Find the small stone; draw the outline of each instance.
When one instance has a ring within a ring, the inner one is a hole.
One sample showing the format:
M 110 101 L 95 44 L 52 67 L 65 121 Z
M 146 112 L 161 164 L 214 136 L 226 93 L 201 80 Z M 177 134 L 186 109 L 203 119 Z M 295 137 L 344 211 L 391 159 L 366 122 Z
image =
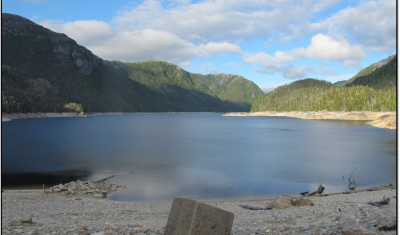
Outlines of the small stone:
M 68 187 L 74 191 L 76 190 L 76 184 L 72 184 Z
M 19 221 L 14 220 L 10 222 L 9 225 L 12 226 L 16 226 L 20 225 L 21 222 Z
M 312 206 L 315 204 L 311 201 L 313 200 L 307 199 L 298 199 L 300 200 L 296 200 L 293 205 L 296 206 Z

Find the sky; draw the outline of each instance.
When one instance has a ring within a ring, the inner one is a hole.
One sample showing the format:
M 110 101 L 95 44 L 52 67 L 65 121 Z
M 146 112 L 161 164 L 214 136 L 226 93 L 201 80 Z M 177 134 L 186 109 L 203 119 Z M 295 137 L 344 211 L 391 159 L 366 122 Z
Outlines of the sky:
M 51 30 L 65 34 L 103 59 L 130 62 L 160 60 L 175 64 L 192 73 L 209 74 L 223 73 L 240 75 L 254 82 L 265 92 L 300 79 L 313 78 L 334 82 L 349 79 L 362 69 L 391 55 L 396 54 L 396 0 L 213 0 L 137 0 L 133 1 L 119 0 L 98 0 L 94 1 L 70 0 L 2 0 L 2 12 L 16 14 L 26 18 Z

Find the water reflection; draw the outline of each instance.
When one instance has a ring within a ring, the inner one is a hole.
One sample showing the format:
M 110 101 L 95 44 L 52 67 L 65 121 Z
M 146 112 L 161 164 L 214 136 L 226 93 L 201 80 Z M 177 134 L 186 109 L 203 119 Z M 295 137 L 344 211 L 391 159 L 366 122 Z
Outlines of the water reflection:
M 396 182 L 396 131 L 385 130 L 365 125 L 365 121 L 343 121 L 307 120 L 279 117 L 223 117 L 219 114 L 143 114 L 137 115 L 103 116 L 83 118 L 67 118 L 14 120 L 2 125 L 2 145 L 2 185 L 11 186 L 53 184 L 65 183 L 74 180 L 97 180 L 114 175 L 109 181 L 124 186 L 108 196 L 112 200 L 135 201 L 168 201 L 176 197 L 185 197 L 204 200 L 213 199 L 245 199 L 269 197 L 285 194 L 296 195 L 300 192 L 316 190 L 319 183 L 323 184 L 328 192 L 344 190 L 348 183 L 342 176 L 350 175 L 356 165 L 355 175 L 359 187 L 377 186 Z
M 33 189 L 42 189 L 44 184 L 46 188 L 62 183 L 80 180 L 90 178 L 91 172 L 87 170 L 70 170 L 72 171 L 50 172 L 30 172 L 8 173 L 2 173 L 1 177 L 2 187 L 4 189 L 24 188 Z

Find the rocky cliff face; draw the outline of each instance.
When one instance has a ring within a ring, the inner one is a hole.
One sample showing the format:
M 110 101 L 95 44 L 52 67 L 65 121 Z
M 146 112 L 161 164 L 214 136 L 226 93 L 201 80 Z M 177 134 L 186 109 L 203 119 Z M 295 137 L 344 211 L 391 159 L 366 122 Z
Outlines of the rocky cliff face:
M 57 59 L 61 60 L 66 69 L 72 68 L 70 66 L 75 66 L 81 74 L 86 76 L 92 73 L 95 68 L 101 61 L 101 59 L 93 54 L 93 53 L 85 48 L 80 46 L 73 40 L 68 37 L 64 34 L 52 32 L 49 32 L 50 36 L 51 43 L 53 51 L 55 54 Z
M 12 39 L 24 40 L 25 44 L 21 44 L 17 53 L 23 53 L 23 54 L 27 60 L 34 60 L 38 58 L 36 47 L 42 47 L 42 49 L 51 49 L 56 59 L 60 60 L 66 70 L 76 69 L 81 74 L 86 76 L 92 73 L 101 61 L 99 57 L 95 56 L 91 51 L 79 45 L 72 39 L 68 37 L 64 34 L 53 32 L 29 20 L 19 16 L 11 14 L 2 14 L 2 37 Z M 27 68 L 21 67 L 16 70 L 23 70 Z M 6 60 L 3 64 L 7 65 L 7 57 Z

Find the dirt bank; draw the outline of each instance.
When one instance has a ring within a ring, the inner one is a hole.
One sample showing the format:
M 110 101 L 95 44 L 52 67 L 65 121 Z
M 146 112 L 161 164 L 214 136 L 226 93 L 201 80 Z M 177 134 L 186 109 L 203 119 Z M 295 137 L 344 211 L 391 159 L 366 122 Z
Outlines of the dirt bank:
M 264 112 L 234 113 L 228 113 L 223 116 L 275 116 L 290 117 L 306 119 L 318 119 L 341 120 L 358 120 L 371 121 L 367 123 L 376 127 L 390 129 L 396 129 L 397 123 L 397 117 L 396 112 L 369 112 L 365 111 L 351 112 L 332 112 L 324 111 L 302 112 L 293 111 L 291 112 L 283 112 L 268 111 Z
M 65 112 L 63 113 L 2 113 L 2 121 L 9 121 L 13 119 L 37 118 L 43 118 L 64 117 L 85 117 L 89 116 L 108 115 L 116 115 L 125 114 L 120 112 L 108 113 L 85 113 L 83 114 L 71 112 Z

